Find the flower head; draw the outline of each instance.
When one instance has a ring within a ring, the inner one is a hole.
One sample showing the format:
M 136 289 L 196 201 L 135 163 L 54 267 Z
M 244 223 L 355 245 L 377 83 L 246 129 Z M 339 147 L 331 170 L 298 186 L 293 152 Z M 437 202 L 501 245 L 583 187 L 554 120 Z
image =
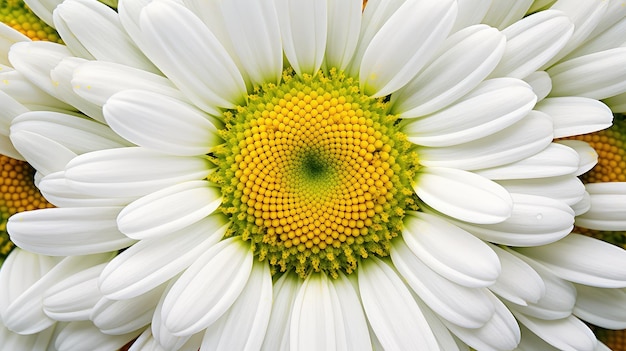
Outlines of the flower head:
M 141 333 L 136 346 L 158 345 L 167 349 L 314 348 L 458 349 L 463 348 L 511 350 L 517 347 L 594 350 L 598 340 L 579 317 L 609 328 L 622 328 L 625 321 L 616 308 L 626 285 L 625 250 L 572 232 L 575 216 L 588 210 L 585 187 L 577 177 L 594 165 L 583 156 L 589 146 L 554 139 L 597 131 L 612 125 L 612 110 L 599 100 L 626 92 L 626 50 L 601 47 L 613 27 L 601 28 L 599 22 L 611 16 L 605 2 L 584 5 L 595 16 L 584 31 L 572 1 L 557 1 L 551 8 L 521 18 L 531 8 L 506 2 L 469 9 L 468 2 L 408 0 L 403 2 L 369 1 L 363 11 L 361 1 L 120 1 L 118 13 L 94 0 L 66 0 L 55 9 L 51 19 L 66 45 L 30 42 L 13 44 L 7 56 L 17 81 L 26 82 L 64 105 L 11 114 L 9 136 L 16 150 L 37 170 L 37 186 L 56 208 L 18 213 L 9 220 L 10 237 L 19 247 L 42 255 L 86 257 L 106 262 L 71 274 L 43 293 L 51 295 L 39 308 L 47 318 L 95 325 L 103 333 L 130 337 Z M 91 305 L 69 303 L 80 285 L 75 282 L 97 282 Z M 4 324 L 15 331 L 31 319 L 15 317 Z

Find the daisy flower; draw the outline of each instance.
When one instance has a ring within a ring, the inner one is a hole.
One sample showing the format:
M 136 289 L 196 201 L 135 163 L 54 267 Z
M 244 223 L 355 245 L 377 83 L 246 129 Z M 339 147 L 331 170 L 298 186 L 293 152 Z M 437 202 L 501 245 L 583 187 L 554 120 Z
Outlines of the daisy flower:
M 606 350 L 582 320 L 617 330 L 625 327 L 626 251 L 605 242 L 571 232 L 576 215 L 588 211 L 590 199 L 578 176 L 593 167 L 588 145 L 553 140 L 609 128 L 614 115 L 601 100 L 626 92 L 626 50 L 604 40 L 626 14 L 606 2 L 559 1 L 555 3 L 467 1 L 369 1 L 363 10 L 361 1 L 120 1 L 118 11 L 92 0 L 66 0 L 53 10 L 51 20 L 65 44 L 27 42 L 12 44 L 7 58 L 17 76 L 12 82 L 32 85 L 68 105 L 12 115 L 7 133 L 15 149 L 36 169 L 35 183 L 54 208 L 17 213 L 7 223 L 11 238 L 22 250 L 65 259 L 104 257 L 106 262 L 75 272 L 40 294 L 55 297 L 2 321 L 10 331 L 48 318 L 96 326 L 102 333 L 130 338 L 141 333 L 131 349 L 353 349 L 502 350 L 525 349 Z M 97 301 L 74 303 L 86 285 L 102 295 Z M 532 5 L 552 7 L 526 16 Z M 581 20 L 582 9 L 594 21 Z

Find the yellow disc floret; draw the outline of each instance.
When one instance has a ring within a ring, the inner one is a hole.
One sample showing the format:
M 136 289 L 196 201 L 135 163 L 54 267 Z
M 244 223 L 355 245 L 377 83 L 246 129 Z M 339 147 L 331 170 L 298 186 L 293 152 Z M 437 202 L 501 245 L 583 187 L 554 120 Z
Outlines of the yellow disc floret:
M 385 102 L 364 96 L 359 92 L 357 83 L 332 70 L 327 78 L 323 75 L 295 77 L 286 72 L 283 84 L 265 86 L 249 98 L 249 103 L 227 114 L 227 125 L 223 136 L 227 143 L 225 148 L 218 152 L 220 168 L 215 180 L 223 184 L 224 211 L 236 218 L 231 233 L 243 233 L 244 240 L 251 240 L 259 259 L 266 259 L 281 272 L 291 268 L 303 276 L 310 271 L 324 271 L 334 275 L 338 269 L 348 273 L 355 269 L 358 259 L 373 254 L 384 256 L 389 252 L 389 240 L 399 234 L 404 211 L 407 207 L 414 208 L 413 192 L 409 180 L 417 166 L 417 158 L 394 125 L 396 118 L 387 114 Z
M 48 207 L 52 207 L 41 195 L 33 182 L 33 176 L 34 170 L 26 163 L 0 154 L 0 214 L 1 218 L 0 223 L 0 258 L 6 257 L 13 247 L 13 243 L 9 239 L 6 229 L 6 224 L 9 217 L 15 213 L 20 212 Z
M 23 0 L 2 0 L 3 6 L 0 6 L 0 21 L 12 27 L 33 40 L 41 40 L 61 43 L 61 39 L 55 30 L 40 19 L 30 10 Z

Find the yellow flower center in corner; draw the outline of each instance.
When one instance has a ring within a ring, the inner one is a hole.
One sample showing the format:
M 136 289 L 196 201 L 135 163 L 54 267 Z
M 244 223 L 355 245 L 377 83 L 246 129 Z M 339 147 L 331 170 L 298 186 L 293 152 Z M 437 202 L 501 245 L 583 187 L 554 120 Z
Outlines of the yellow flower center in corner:
M 33 40 L 42 40 L 60 43 L 62 42 L 56 31 L 45 23 L 34 14 L 22 0 L 2 0 L 0 7 L 0 21 L 10 26 Z
M 14 246 L 9 239 L 6 229 L 6 224 L 9 217 L 15 213 L 20 212 L 49 207 L 53 207 L 42 196 L 33 183 L 33 176 L 34 170 L 26 163 L 0 154 L 0 258 L 0 262 L 6 257 Z
M 372 99 L 360 93 L 357 82 L 331 69 L 328 77 L 322 75 L 297 77 L 286 71 L 280 85 L 268 85 L 258 89 L 257 94 L 249 96 L 248 103 L 226 114 L 227 124 L 222 134 L 227 146 L 217 152 L 220 169 L 214 180 L 223 184 L 224 204 L 222 209 L 234 219 L 230 235 L 242 234 L 243 240 L 250 240 L 258 257 L 269 260 L 275 271 L 292 270 L 303 276 L 312 271 L 323 271 L 335 276 L 338 270 L 351 274 L 357 266 L 358 260 L 372 255 L 388 256 L 390 240 L 400 234 L 405 209 L 416 209 L 411 180 L 417 167 L 417 156 L 403 136 L 395 127 L 396 117 L 388 114 L 386 105 L 382 100 Z

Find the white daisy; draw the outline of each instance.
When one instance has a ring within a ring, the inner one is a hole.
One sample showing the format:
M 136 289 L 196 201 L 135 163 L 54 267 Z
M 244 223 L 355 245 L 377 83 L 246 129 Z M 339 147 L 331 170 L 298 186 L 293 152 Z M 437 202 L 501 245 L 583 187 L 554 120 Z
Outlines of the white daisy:
M 611 109 L 597 100 L 624 93 L 625 52 L 612 48 L 565 60 L 598 25 L 579 26 L 569 11 L 573 1 L 559 1 L 550 9 L 522 18 L 533 2 L 423 1 L 369 1 L 362 13 L 361 1 L 120 1 L 119 14 L 94 0 L 67 0 L 53 10 L 53 22 L 67 46 L 50 43 L 14 43 L 8 61 L 25 80 L 84 114 L 50 111 L 27 111 L 11 120 L 10 140 L 38 172 L 38 187 L 57 208 L 19 213 L 8 222 L 12 240 L 22 248 L 42 255 L 65 256 L 120 253 L 98 270 L 86 269 L 47 293 L 59 298 L 45 316 L 60 320 L 89 312 L 90 321 L 105 334 L 140 335 L 135 350 L 156 345 L 166 349 L 373 349 L 511 350 L 539 339 L 557 349 L 593 350 L 602 347 L 580 317 L 609 328 L 625 321 L 604 303 L 603 296 L 618 297 L 626 284 L 626 252 L 604 242 L 570 233 L 587 192 L 577 176 L 590 167 L 583 148 L 552 141 L 556 138 L 592 132 L 612 125 Z M 93 281 L 96 272 L 101 299 L 84 304 L 74 303 L 70 282 Z M 595 1 L 586 8 L 600 20 L 608 8 Z M 579 79 L 599 72 L 600 82 Z M 25 315 L 19 322 L 35 320 Z

